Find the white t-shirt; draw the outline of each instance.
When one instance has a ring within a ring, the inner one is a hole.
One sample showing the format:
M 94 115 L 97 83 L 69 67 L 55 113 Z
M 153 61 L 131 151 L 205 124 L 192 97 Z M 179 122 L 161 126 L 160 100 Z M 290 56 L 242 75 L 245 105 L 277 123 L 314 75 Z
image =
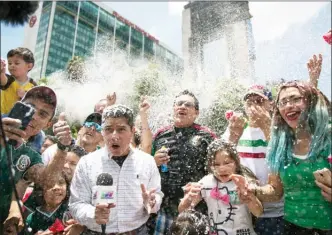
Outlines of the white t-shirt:
M 210 226 L 211 234 L 224 235 L 257 235 L 254 231 L 252 221 L 252 217 L 247 206 L 245 204 L 241 204 L 237 195 L 236 186 L 233 181 L 225 183 L 218 182 L 211 173 L 200 180 L 199 182 L 203 184 L 203 188 L 201 192 L 202 197 L 207 204 L 208 208 L 208 215 Z M 210 194 L 212 189 L 218 186 L 219 192 L 223 195 L 229 194 L 230 198 L 230 202 L 226 204 L 223 201 L 212 198 Z
M 270 172 L 266 158 L 267 148 L 268 143 L 265 137 L 264 133 L 260 128 L 256 128 L 247 126 L 244 130 L 242 135 L 239 140 L 237 147 L 237 149 L 240 159 L 241 164 L 249 168 L 256 176 L 259 180 L 259 185 L 266 185 L 268 182 L 268 176 Z M 259 217 L 267 218 L 278 217 L 283 216 L 284 212 L 284 204 L 283 199 L 277 202 L 269 202 L 263 203 L 264 213 Z M 228 141 L 230 133 L 228 127 L 226 131 L 222 137 L 224 140 Z
M 45 166 L 47 166 L 53 158 L 55 155 L 57 150 L 57 146 L 58 145 L 54 144 L 50 146 L 43 152 L 42 156 L 42 160 Z

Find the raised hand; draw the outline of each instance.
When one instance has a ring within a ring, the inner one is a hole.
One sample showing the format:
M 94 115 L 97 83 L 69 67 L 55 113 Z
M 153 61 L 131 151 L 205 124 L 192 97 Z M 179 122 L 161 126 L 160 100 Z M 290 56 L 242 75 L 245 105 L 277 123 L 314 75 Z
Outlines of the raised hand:
M 61 113 L 59 116 L 58 122 L 53 125 L 53 130 L 54 134 L 59 141 L 62 145 L 67 146 L 71 145 L 72 139 L 70 127 L 67 122 L 64 113 Z
M 315 87 L 319 86 L 318 85 L 318 82 L 321 71 L 322 61 L 322 56 L 320 53 L 317 58 L 316 54 L 315 56 L 314 54 L 312 58 L 310 58 L 307 64 L 308 71 L 310 80 L 310 84 Z
M 235 144 L 239 140 L 242 135 L 246 124 L 246 120 L 245 119 L 242 115 L 235 114 L 231 116 L 229 120 L 229 126 L 228 126 L 230 134 L 230 138 L 229 141 Z
M 139 107 L 139 111 L 140 115 L 144 115 L 144 114 L 146 115 L 149 108 L 150 108 L 150 104 L 147 100 L 147 98 L 148 97 L 145 96 L 141 97 Z
M 153 207 L 155 206 L 156 202 L 156 189 L 152 189 L 146 190 L 145 186 L 144 184 L 140 184 L 142 193 L 143 203 L 147 210 L 149 214 L 150 214 Z
M 106 98 L 107 102 L 107 106 L 111 106 L 115 104 L 116 102 L 116 94 L 114 91 L 113 94 L 108 94 Z
M 6 64 L 5 60 L 2 60 L 1 58 L 1 66 L 0 70 L 1 74 L 4 74 L 6 71 Z
M 0 126 L 0 143 L 3 148 L 5 145 L 5 140 L 2 134 L 1 128 L 3 128 L 7 142 L 10 139 L 17 141 L 18 145 L 19 145 L 24 142 L 24 139 L 26 135 L 25 131 L 19 129 L 21 125 L 21 121 L 17 119 L 7 118 L 2 118 L 2 126 Z

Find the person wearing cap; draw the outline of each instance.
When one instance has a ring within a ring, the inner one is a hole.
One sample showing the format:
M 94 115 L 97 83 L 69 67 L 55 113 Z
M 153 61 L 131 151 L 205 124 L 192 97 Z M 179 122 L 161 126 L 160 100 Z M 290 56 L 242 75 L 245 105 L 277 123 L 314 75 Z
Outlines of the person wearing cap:
M 76 142 L 75 140 L 75 144 L 81 147 L 87 152 L 91 152 L 95 151 L 100 148 L 99 144 L 102 140 L 101 129 L 101 118 L 102 118 L 101 114 L 97 113 L 93 113 L 89 115 L 88 115 L 78 133 L 78 136 Z M 55 155 L 56 151 L 56 145 L 52 145 L 46 149 L 42 154 L 42 158 L 44 165 L 48 165 L 51 160 Z
M 1 73 L 0 78 L 1 100 L 1 114 L 7 114 L 12 108 L 15 103 L 21 99 L 28 90 L 37 85 L 35 81 L 27 76 L 29 72 L 34 66 L 34 58 L 33 54 L 30 50 L 26 48 L 19 47 L 9 51 L 7 54 L 8 64 L 8 69 L 11 75 L 6 74 L 6 66 L 5 61 L 1 60 Z
M 272 109 L 272 95 L 270 91 L 263 86 L 259 85 L 254 85 L 249 88 L 244 97 L 245 112 L 248 119 L 247 121 L 243 116 L 234 114 L 230 119 L 228 128 L 222 137 L 225 140 L 237 145 L 237 150 L 240 158 L 241 164 L 249 168 L 257 176 L 260 185 L 265 185 L 268 181 L 269 170 L 266 159 L 267 148 L 270 137 L 271 117 L 270 113 Z M 264 203 L 264 212 L 255 222 L 255 232 L 259 235 L 283 235 L 283 201 L 271 203 Z
M 100 148 L 99 143 L 102 142 L 102 137 L 101 133 L 102 129 L 101 124 L 102 115 L 99 113 L 91 113 L 85 120 L 81 129 L 79 130 L 78 135 L 77 143 L 76 144 L 82 147 L 88 152 L 92 152 Z
M 109 107 L 105 108 L 102 118 L 102 134 L 106 146 L 83 157 L 78 164 L 71 183 L 71 194 L 69 202 L 69 208 L 73 218 L 81 224 L 86 226 L 87 230 L 81 234 L 88 235 L 97 235 L 102 233 L 101 225 L 106 223 L 106 234 L 126 234 L 147 235 L 147 229 L 145 225 L 150 213 L 156 213 L 159 209 L 163 195 L 161 188 L 160 176 L 158 169 L 152 156 L 136 148 L 131 148 L 130 143 L 135 132 L 134 123 L 133 111 L 124 105 L 114 105 Z M 105 172 L 110 173 L 117 188 L 115 200 L 115 204 L 97 204 L 94 198 L 97 179 L 100 174 Z
M 1 177 L 0 186 L 0 234 L 17 234 L 16 226 L 23 227 L 22 219 L 13 189 L 12 181 L 10 180 L 11 170 L 14 174 L 14 180 L 19 197 L 22 198 L 24 192 L 27 186 L 32 182 L 43 184 L 44 180 L 51 179 L 57 172 L 61 171 L 65 161 L 66 152 L 71 142 L 70 128 L 62 115 L 59 121 L 53 126 L 55 135 L 58 140 L 58 151 L 52 162 L 46 168 L 43 166 L 40 154 L 25 143 L 30 137 L 34 136 L 49 125 L 55 113 L 56 107 L 56 96 L 53 90 L 44 86 L 36 86 L 28 91 L 22 99 L 23 103 L 28 104 L 34 108 L 35 112 L 30 122 L 25 130 L 20 129 L 21 121 L 6 117 L 1 118 L 2 124 L 0 134 L 1 153 L 0 160 Z M 17 146 L 12 146 L 7 143 L 8 138 L 17 141 Z M 11 157 L 11 167 L 8 167 L 8 158 Z

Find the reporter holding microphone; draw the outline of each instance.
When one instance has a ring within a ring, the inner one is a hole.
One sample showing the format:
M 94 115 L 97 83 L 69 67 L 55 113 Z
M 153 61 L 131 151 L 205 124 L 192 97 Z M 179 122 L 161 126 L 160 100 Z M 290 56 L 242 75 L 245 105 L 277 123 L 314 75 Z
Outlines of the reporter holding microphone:
M 78 164 L 71 185 L 71 196 L 69 205 L 72 216 L 81 224 L 86 226 L 86 230 L 82 234 L 86 235 L 105 234 L 118 234 L 116 233 L 143 235 L 148 234 L 145 225 L 150 213 L 156 213 L 159 209 L 163 195 L 161 191 L 160 178 L 159 172 L 152 156 L 137 149 L 131 149 L 130 144 L 134 131 L 134 119 L 132 110 L 122 105 L 113 105 L 104 110 L 102 118 L 102 133 L 105 143 L 105 147 L 83 157 Z

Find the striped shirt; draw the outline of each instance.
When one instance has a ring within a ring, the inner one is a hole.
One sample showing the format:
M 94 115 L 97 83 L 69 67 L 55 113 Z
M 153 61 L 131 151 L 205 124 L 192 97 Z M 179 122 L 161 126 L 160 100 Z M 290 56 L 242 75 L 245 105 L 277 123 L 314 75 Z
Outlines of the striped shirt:
M 265 137 L 264 133 L 260 128 L 256 128 L 247 126 L 244 130 L 242 135 L 239 140 L 237 147 L 237 150 L 240 158 L 241 164 L 249 168 L 256 175 L 259 180 L 260 185 L 266 185 L 268 182 L 268 175 L 270 172 L 266 159 L 266 155 L 268 143 Z M 283 201 L 273 203 L 264 203 L 264 214 L 260 216 L 268 218 L 273 217 L 278 217 L 283 215 Z M 227 141 L 229 138 L 229 129 L 227 129 L 222 138 Z
M 134 230 L 144 225 L 150 216 L 144 206 L 140 184 L 143 183 L 147 190 L 157 188 L 156 199 L 156 204 L 151 213 L 156 213 L 159 209 L 163 195 L 161 191 L 160 176 L 158 169 L 152 156 L 137 149 L 132 149 L 121 167 L 112 159 L 112 157 L 105 147 L 81 158 L 78 164 L 71 184 L 70 211 L 72 215 L 80 224 L 84 224 L 89 229 L 97 232 L 101 232 L 101 226 L 95 222 L 95 207 L 93 204 L 93 196 L 92 189 L 96 184 L 97 177 L 100 173 L 107 172 L 111 174 L 113 178 L 113 184 L 117 187 L 116 200 L 116 207 L 111 209 L 108 223 L 106 226 L 106 233 L 121 233 Z

